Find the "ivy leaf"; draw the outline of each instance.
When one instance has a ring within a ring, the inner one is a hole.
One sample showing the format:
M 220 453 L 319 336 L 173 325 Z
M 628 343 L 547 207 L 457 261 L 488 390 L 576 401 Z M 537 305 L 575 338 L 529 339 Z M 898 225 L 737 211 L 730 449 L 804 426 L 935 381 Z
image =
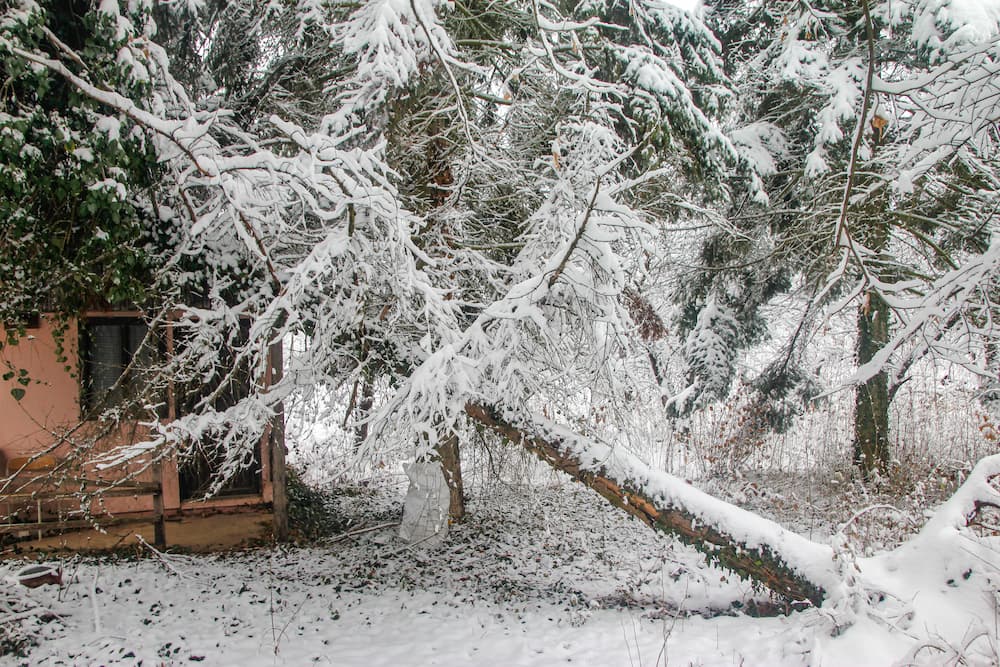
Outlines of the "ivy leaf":
M 11 389 L 10 392 L 14 399 L 18 401 L 22 400 L 25 395 L 25 389 L 18 387 Z

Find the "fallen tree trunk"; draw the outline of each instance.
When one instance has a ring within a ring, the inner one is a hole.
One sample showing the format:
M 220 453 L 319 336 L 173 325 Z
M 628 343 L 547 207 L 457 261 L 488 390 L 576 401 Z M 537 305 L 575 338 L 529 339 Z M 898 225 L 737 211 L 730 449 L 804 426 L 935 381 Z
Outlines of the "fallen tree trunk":
M 468 402 L 464 411 L 473 421 L 526 448 L 551 466 L 568 474 L 650 527 L 670 534 L 707 555 L 710 561 L 765 586 L 775 594 L 796 607 L 819 606 L 840 581 L 832 549 L 785 530 L 773 522 L 702 493 L 682 480 L 651 468 L 633 455 L 603 443 L 585 439 L 552 425 L 534 423 L 527 427 L 517 425 L 493 408 Z

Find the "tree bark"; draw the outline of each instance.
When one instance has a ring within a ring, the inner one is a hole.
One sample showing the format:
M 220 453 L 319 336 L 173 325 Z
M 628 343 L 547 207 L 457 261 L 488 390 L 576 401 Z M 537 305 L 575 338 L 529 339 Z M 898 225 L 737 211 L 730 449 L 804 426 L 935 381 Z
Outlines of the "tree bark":
M 363 377 L 359 381 L 361 384 L 362 395 L 356 412 L 359 424 L 355 431 L 355 450 L 359 449 L 364 444 L 368 437 L 369 431 L 369 419 L 374 402 L 374 390 L 373 383 L 367 378 Z
M 285 444 L 283 434 L 283 416 L 276 417 L 277 423 L 272 428 L 270 440 L 272 483 L 273 497 L 272 501 L 273 515 L 273 527 L 274 539 L 279 542 L 287 541 L 289 537 L 289 513 L 287 491 L 287 471 L 285 459 Z
M 280 542 L 289 540 L 289 515 L 287 491 L 287 473 L 285 456 L 284 419 L 283 405 L 279 404 L 274 418 L 268 428 L 267 442 L 269 446 L 272 489 L 273 531 L 275 540 Z M 267 380 L 269 385 L 275 384 L 281 379 L 283 372 L 283 357 L 282 346 L 280 342 L 272 345 L 269 352 Z
M 436 455 L 440 463 L 442 471 L 448 484 L 450 493 L 449 510 L 449 515 L 452 522 L 459 522 L 463 520 L 465 515 L 464 490 L 463 486 L 458 435 L 450 431 L 444 437 L 440 438 L 435 448 Z
M 806 601 L 817 606 L 821 605 L 826 594 L 822 584 L 809 579 L 790 565 L 784 555 L 762 540 L 752 538 L 747 541 L 738 540 L 723 527 L 708 522 L 678 501 L 652 496 L 632 481 L 612 478 L 605 467 L 588 467 L 572 453 L 572 448 L 558 438 L 546 438 L 528 432 L 506 420 L 491 408 L 469 402 L 464 409 L 471 419 L 507 439 L 523 446 L 553 467 L 564 472 L 594 490 L 616 507 L 630 514 L 652 528 L 666 532 L 706 554 L 708 559 L 744 577 L 760 583 L 788 602 L 800 607 Z M 737 517 L 740 510 L 730 505 L 729 511 Z M 791 540 L 792 534 L 786 532 L 783 536 Z M 819 545 L 809 544 L 819 549 Z
M 876 469 L 883 473 L 888 471 L 890 460 L 889 425 L 889 392 L 887 375 L 883 370 L 855 389 L 855 407 L 853 460 L 867 479 Z M 878 293 L 871 289 L 858 314 L 858 342 L 857 353 L 859 366 L 869 362 L 888 343 L 890 310 L 888 305 Z

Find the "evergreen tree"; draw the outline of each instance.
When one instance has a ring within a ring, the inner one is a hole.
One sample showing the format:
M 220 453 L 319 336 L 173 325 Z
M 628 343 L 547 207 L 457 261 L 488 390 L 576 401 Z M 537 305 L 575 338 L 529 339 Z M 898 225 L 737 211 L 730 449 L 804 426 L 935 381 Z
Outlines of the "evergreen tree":
M 690 303 L 703 303 L 709 293 L 726 293 L 739 304 L 745 329 L 752 332 L 758 308 L 779 292 L 801 283 L 814 310 L 834 298 L 859 300 L 856 407 L 855 460 L 866 471 L 887 468 L 889 461 L 888 404 L 913 360 L 934 347 L 944 350 L 948 329 L 981 308 L 965 298 L 952 301 L 951 317 L 939 329 L 922 299 L 953 271 L 988 248 L 991 224 L 986 212 L 998 193 L 991 175 L 995 140 L 978 119 L 997 115 L 996 97 L 988 80 L 996 55 L 996 22 L 970 26 L 962 13 L 939 12 L 924 3 L 845 3 L 833 1 L 807 5 L 794 2 L 760 4 L 718 3 L 710 20 L 723 41 L 729 71 L 740 91 L 742 125 L 732 132 L 734 142 L 751 169 L 737 187 L 727 226 L 706 240 L 702 258 L 711 270 L 681 298 Z M 803 341 L 798 327 L 779 366 L 794 371 L 794 348 Z M 928 326 L 935 330 L 926 344 L 913 340 L 914 331 Z M 891 351 L 912 345 L 900 355 L 890 362 Z M 902 325 L 897 336 L 892 334 L 892 320 Z M 959 94 L 967 107 L 956 114 Z M 781 376 L 769 371 L 762 377 L 769 381 Z

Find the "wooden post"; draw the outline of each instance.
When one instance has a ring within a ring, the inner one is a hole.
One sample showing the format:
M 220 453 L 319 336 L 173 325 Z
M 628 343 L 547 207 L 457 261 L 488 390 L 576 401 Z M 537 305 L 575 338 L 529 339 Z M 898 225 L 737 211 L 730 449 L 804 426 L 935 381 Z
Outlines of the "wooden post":
M 158 549 L 166 549 L 166 544 L 163 493 L 163 485 L 162 464 L 158 462 L 153 465 L 153 471 L 156 488 L 153 494 L 154 534 L 154 546 Z

